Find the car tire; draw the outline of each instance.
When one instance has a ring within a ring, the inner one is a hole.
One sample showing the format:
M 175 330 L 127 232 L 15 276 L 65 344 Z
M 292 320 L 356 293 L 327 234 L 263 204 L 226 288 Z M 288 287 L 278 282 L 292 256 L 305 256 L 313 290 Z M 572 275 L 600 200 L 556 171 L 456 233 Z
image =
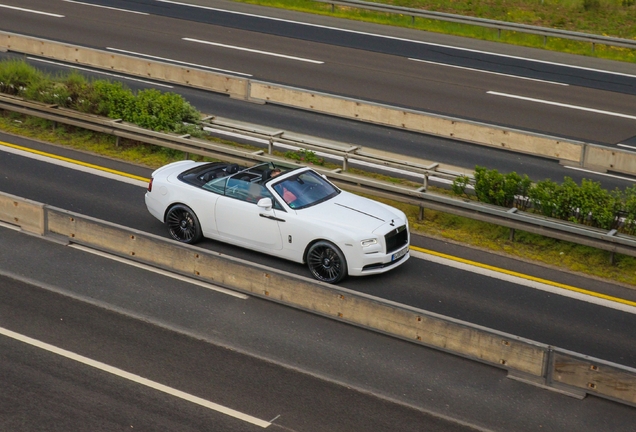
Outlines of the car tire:
M 193 244 L 201 240 L 202 236 L 202 230 L 198 219 L 194 212 L 188 207 L 180 204 L 172 206 L 167 213 L 165 222 L 168 228 L 169 233 L 172 238 L 182 243 Z
M 345 278 L 348 274 L 348 269 L 345 257 L 339 248 L 333 244 L 327 241 L 318 241 L 309 248 L 306 259 L 309 270 L 314 278 L 323 282 L 334 284 L 339 282 Z

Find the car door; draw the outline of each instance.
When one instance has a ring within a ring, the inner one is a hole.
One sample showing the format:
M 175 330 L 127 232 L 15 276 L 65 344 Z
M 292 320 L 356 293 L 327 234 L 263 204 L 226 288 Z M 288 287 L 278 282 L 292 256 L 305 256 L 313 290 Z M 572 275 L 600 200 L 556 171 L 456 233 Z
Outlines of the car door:
M 228 181 L 224 196 L 218 198 L 215 209 L 216 224 L 219 237 L 231 243 L 259 250 L 270 252 L 283 249 L 279 223 L 284 223 L 284 218 L 278 217 L 276 213 L 282 211 L 271 208 L 267 209 L 256 205 L 260 198 L 272 198 L 271 194 L 260 184 L 242 180 L 237 178 L 233 178 Z

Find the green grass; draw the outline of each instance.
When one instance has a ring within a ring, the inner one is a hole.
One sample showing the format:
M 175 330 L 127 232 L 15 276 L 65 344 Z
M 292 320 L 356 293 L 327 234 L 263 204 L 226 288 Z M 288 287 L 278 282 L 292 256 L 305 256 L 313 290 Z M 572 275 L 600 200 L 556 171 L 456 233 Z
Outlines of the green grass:
M 629 39 L 636 39 L 636 0 L 482 0 L 478 1 L 464 0 L 387 0 L 375 2 L 417 9 L 455 14 L 515 23 Z M 333 10 L 330 4 L 314 2 L 307 0 L 235 0 L 247 3 L 369 22 L 403 27 L 537 48 L 628 62 L 636 62 L 636 50 L 600 45 L 555 38 L 548 38 L 516 32 L 504 31 L 500 34 L 497 30 L 481 27 L 421 18 L 413 19 L 409 16 L 398 14 L 389 14 L 336 6 Z
M 513 241 L 509 239 L 510 231 L 506 228 L 440 212 L 426 209 L 423 220 L 418 220 L 419 207 L 384 199 L 373 198 L 403 210 L 409 219 L 412 232 L 457 243 L 465 244 L 488 251 L 516 257 L 523 260 L 538 262 L 587 275 L 617 282 L 623 284 L 636 286 L 636 259 L 616 254 L 614 266 L 610 264 L 610 256 L 608 252 L 523 232 L 517 230 Z M 181 152 L 124 140 L 117 147 L 115 137 L 62 125 L 55 126 L 51 122 L 4 111 L 0 111 L 0 130 L 17 135 L 137 164 L 152 168 L 156 168 L 176 160 L 182 160 L 185 155 Z M 213 140 L 221 143 L 251 150 L 257 149 L 222 140 Z M 373 174 L 377 179 L 399 183 L 404 181 Z M 190 159 L 201 160 L 214 160 L 191 155 Z M 431 189 L 432 193 L 451 193 L 448 191 Z M 362 171 L 352 170 L 354 174 L 363 175 Z M 335 168 L 326 164 L 325 168 Z

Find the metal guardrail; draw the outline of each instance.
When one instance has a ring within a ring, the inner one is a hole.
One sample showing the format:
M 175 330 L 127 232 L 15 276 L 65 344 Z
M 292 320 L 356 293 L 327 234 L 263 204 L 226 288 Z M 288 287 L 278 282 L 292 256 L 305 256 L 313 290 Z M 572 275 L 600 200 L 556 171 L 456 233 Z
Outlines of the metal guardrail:
M 569 31 L 544 27 L 465 16 L 447 13 L 437 12 L 385 4 L 353 0 L 312 0 L 316 2 L 331 4 L 333 11 L 335 4 L 355 8 L 410 16 L 412 20 L 416 17 L 490 28 L 498 30 L 499 38 L 502 30 L 532 34 L 544 37 L 544 44 L 548 42 L 546 38 L 551 37 L 592 43 L 592 52 L 596 44 L 636 49 L 636 40 L 632 40 L 580 32 Z
M 347 189 L 418 206 L 422 215 L 425 207 L 431 209 L 511 228 L 511 237 L 516 229 L 612 252 L 636 257 L 636 237 L 619 234 L 615 230 L 607 231 L 583 225 L 574 224 L 514 209 L 507 209 L 496 206 L 424 192 L 419 188 L 410 188 L 350 174 L 314 166 L 317 171 L 329 176 L 332 181 Z M 231 162 L 248 163 L 282 160 L 274 156 L 266 155 L 263 151 L 251 152 L 209 142 L 205 140 L 151 131 L 115 120 L 81 113 L 74 111 L 0 95 L 0 108 L 58 122 L 151 144 L 179 150 L 189 153 L 218 158 Z M 408 168 L 409 164 L 405 161 L 401 166 Z M 335 142 L 331 147 L 338 147 Z M 343 147 L 340 151 L 349 150 Z M 253 132 L 259 129 L 255 126 Z M 323 147 L 325 152 L 329 148 Z
M 319 154 L 326 154 L 337 157 L 342 160 L 342 171 L 348 171 L 350 162 L 362 162 L 382 168 L 388 168 L 408 172 L 422 178 L 423 184 L 420 191 L 426 191 L 428 187 L 428 177 L 433 176 L 451 181 L 459 176 L 465 174 L 442 168 L 439 163 L 434 162 L 427 165 L 393 158 L 386 155 L 379 155 L 369 151 L 365 151 L 362 147 L 345 143 L 337 142 L 269 127 L 229 119 L 216 116 L 208 116 L 203 119 L 203 126 L 205 130 L 218 131 L 250 137 L 267 143 L 268 154 L 272 155 L 276 146 L 283 146 L 314 151 Z

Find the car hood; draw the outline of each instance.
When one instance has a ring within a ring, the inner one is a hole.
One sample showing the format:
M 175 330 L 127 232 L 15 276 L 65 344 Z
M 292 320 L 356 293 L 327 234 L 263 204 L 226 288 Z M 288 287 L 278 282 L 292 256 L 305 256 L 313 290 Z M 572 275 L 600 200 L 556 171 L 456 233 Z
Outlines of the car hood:
M 303 216 L 348 228 L 352 230 L 357 230 L 371 233 L 388 222 L 394 220 L 396 225 L 402 225 L 404 222 L 404 217 L 398 213 L 393 212 L 383 205 L 375 201 L 343 191 L 335 197 L 317 205 L 300 210 L 298 210 L 298 214 Z

